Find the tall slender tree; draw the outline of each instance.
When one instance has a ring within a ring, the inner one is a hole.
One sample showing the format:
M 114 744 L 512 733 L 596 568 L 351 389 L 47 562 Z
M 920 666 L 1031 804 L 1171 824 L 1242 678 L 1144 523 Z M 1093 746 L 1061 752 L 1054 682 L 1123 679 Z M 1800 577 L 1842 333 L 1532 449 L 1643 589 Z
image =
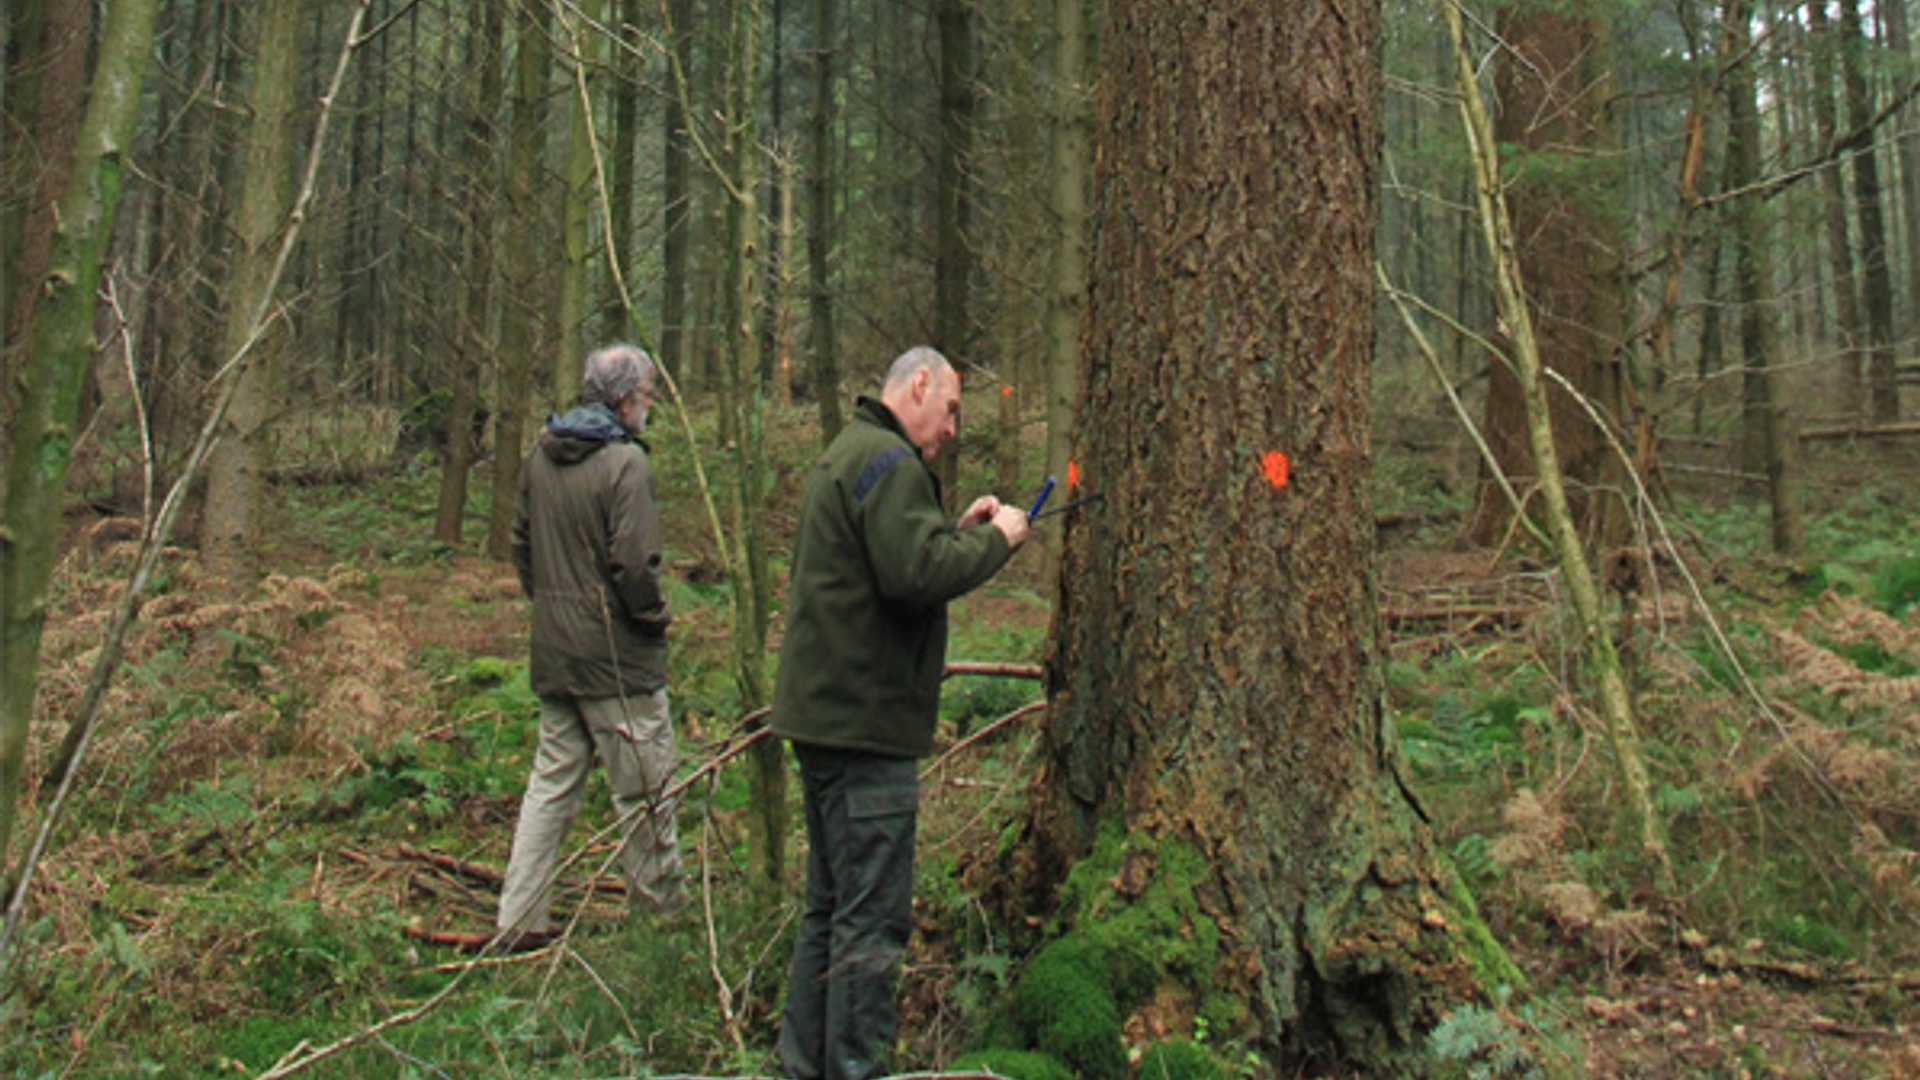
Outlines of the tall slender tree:
M 589 266 L 593 211 L 597 198 L 594 182 L 596 149 L 591 139 L 594 126 L 586 111 L 593 106 L 606 52 L 603 28 L 607 0 L 582 0 L 574 5 L 556 5 L 562 40 L 566 45 L 570 87 L 575 79 L 586 80 L 588 94 L 568 93 L 564 99 L 570 103 L 561 228 L 563 254 L 552 375 L 554 390 L 549 406 L 559 410 L 570 404 L 578 392 L 587 323 L 592 307 L 589 301 Z
M 436 540 L 454 547 L 461 543 L 474 446 L 471 436 L 481 401 L 480 389 L 491 358 L 496 355 L 495 298 L 500 279 L 496 261 L 498 156 L 495 150 L 495 121 L 504 100 L 505 86 L 501 54 L 503 31 L 502 0 L 471 0 L 468 10 L 472 22 L 466 32 L 469 79 L 464 97 L 465 117 L 458 187 L 461 205 L 460 230 L 461 267 L 460 314 L 454 341 L 456 358 L 435 530 Z
M 1772 509 L 1772 534 L 1775 551 L 1786 556 L 1798 553 L 1801 539 L 1790 447 L 1791 436 L 1778 386 L 1779 345 L 1772 287 L 1770 209 L 1756 196 L 1737 199 L 1731 207 L 1737 296 L 1741 306 L 1741 346 L 1743 358 L 1743 468 L 1767 477 Z M 1729 0 L 1725 12 L 1729 56 L 1739 58 L 1727 80 L 1729 185 L 1737 190 L 1760 179 L 1762 126 L 1758 109 L 1758 82 L 1749 26 L 1753 13 L 1752 0 Z
M 606 225 L 606 241 L 618 257 L 624 275 L 630 278 L 639 264 L 632 258 L 637 247 L 634 227 L 642 78 L 639 19 L 643 0 L 615 0 L 611 70 L 612 128 L 609 156 L 609 219 Z M 619 290 L 606 288 L 600 315 L 600 336 L 628 341 L 637 336 L 628 324 Z
M 1866 401 L 1859 352 L 1865 337 L 1860 307 L 1854 249 L 1850 236 L 1844 174 L 1839 163 L 1821 169 L 1820 188 L 1832 290 L 1838 356 L 1836 383 L 1841 410 L 1849 417 L 1858 417 Z M 1833 80 L 1834 36 L 1824 2 L 1806 4 L 1812 72 L 1811 93 L 1818 142 L 1824 146 L 1833 144 L 1838 129 Z
M 1906 305 L 1908 317 L 1903 336 L 1904 348 L 1911 350 L 1916 325 L 1920 325 L 1920 140 L 1912 129 L 1916 111 L 1911 101 L 1901 103 L 1893 122 L 1894 146 L 1898 168 L 1904 259 Z M 1896 87 L 1904 85 L 1913 78 L 1915 68 L 1907 5 L 1903 2 L 1876 4 L 1876 11 L 1883 16 L 1886 33 L 1884 44 L 1886 63 Z
M 839 237 L 836 200 L 839 117 L 835 59 L 841 47 L 836 0 L 812 0 L 811 99 L 808 140 L 808 298 L 810 369 L 808 379 L 818 407 L 823 445 L 832 441 L 844 424 L 839 388 L 834 279 L 834 250 Z
M 1584 0 L 1569 4 L 1516 0 L 1500 8 L 1501 52 L 1496 70 L 1496 135 L 1511 151 L 1516 178 L 1507 196 L 1518 234 L 1528 239 L 1519 250 L 1544 362 L 1611 419 L 1624 415 L 1625 383 L 1618 353 L 1623 315 L 1621 209 L 1613 195 L 1622 184 L 1608 109 L 1607 25 L 1600 5 Z M 1572 394 L 1557 387 L 1549 393 L 1555 442 L 1575 515 L 1592 545 L 1615 542 L 1618 503 L 1601 497 L 1610 455 L 1592 412 Z M 1502 472 L 1516 484 L 1535 475 L 1519 381 L 1507 365 L 1495 363 L 1490 375 L 1483 430 Z M 1489 474 L 1482 481 L 1468 532 L 1478 543 L 1496 544 L 1507 534 L 1513 508 Z
M 544 221 L 540 196 L 551 53 L 549 43 L 551 10 L 543 3 L 519 7 L 507 188 L 509 212 L 503 245 L 503 296 L 501 347 L 496 356 L 492 504 L 488 552 L 499 560 L 510 554 L 512 524 L 518 492 L 525 425 L 532 412 L 532 375 L 540 340 L 539 259 Z
M 691 81 L 687 76 L 694 64 L 694 0 L 668 0 L 668 46 L 672 54 L 670 64 L 677 73 L 663 110 L 661 289 L 662 302 L 659 341 L 660 361 L 673 373 L 685 379 L 685 343 L 687 339 L 687 303 L 690 286 L 689 238 L 693 221 L 691 175 L 692 152 L 687 102 L 682 92 Z
M 0 16 L 22 48 L 20 57 L 0 78 L 11 113 L 0 109 L 0 140 L 11 139 L 16 116 L 32 137 L 18 140 L 12 153 L 0 153 L 0 260 L 6 264 L 0 271 L 0 433 L 7 429 L 13 396 L 11 373 L 29 362 L 26 331 L 31 325 L 54 231 L 54 211 L 67 182 L 69 160 L 77 140 L 82 111 L 91 5 L 84 0 L 51 0 Z
M 976 105 L 973 14 L 971 0 L 938 0 L 939 82 L 939 139 L 935 165 L 937 196 L 937 224 L 935 242 L 934 346 L 947 352 L 962 368 L 967 364 L 973 340 L 972 288 L 976 262 L 971 244 L 972 188 L 970 181 Z
M 293 124 L 305 0 L 266 0 L 258 9 L 249 99 L 251 119 L 247 134 L 242 182 L 233 229 L 236 246 L 224 292 L 228 298 L 220 359 L 239 365 L 233 377 L 239 380 L 208 466 L 208 487 L 201 533 L 203 556 L 218 580 L 240 585 L 254 576 L 253 553 L 261 513 L 265 510 L 265 480 L 271 453 L 269 422 L 278 400 L 279 352 L 286 338 L 284 324 L 276 319 L 258 340 L 252 316 L 271 287 L 279 237 L 291 200 L 296 164 Z
M 60 531 L 81 388 L 94 348 L 95 297 L 129 166 L 128 155 L 150 59 L 159 0 L 114 0 L 105 10 L 87 101 L 60 201 L 31 334 L 29 360 L 18 371 L 16 412 L 8 432 L 4 527 L 0 532 L 0 861 L 7 858 L 22 784 L 25 751 L 37 683 L 40 645 Z
M 759 159 L 764 150 L 757 139 L 756 92 L 762 10 L 759 0 L 746 0 L 733 6 L 725 96 L 728 164 L 726 221 L 730 271 L 725 323 L 727 406 L 733 417 L 734 512 L 731 533 L 733 579 L 731 583 L 735 680 L 743 711 L 755 711 L 766 703 L 766 638 L 770 623 L 771 587 L 763 507 L 768 482 L 764 448 L 763 407 L 767 389 L 760 360 L 760 274 Z M 784 879 L 787 765 L 778 742 L 762 739 L 752 750 L 752 834 L 760 885 L 769 891 Z
M 1854 205 L 1860 246 L 1862 303 L 1867 331 L 1866 364 L 1870 416 L 1881 423 L 1898 419 L 1900 409 L 1895 354 L 1895 329 L 1893 287 L 1881 182 L 1875 144 L 1871 142 L 1850 157 L 1854 187 Z M 1855 129 L 1867 129 L 1872 122 L 1874 110 L 1867 68 L 1869 51 L 1857 0 L 1841 0 L 1839 24 L 1842 75 L 1847 123 Z

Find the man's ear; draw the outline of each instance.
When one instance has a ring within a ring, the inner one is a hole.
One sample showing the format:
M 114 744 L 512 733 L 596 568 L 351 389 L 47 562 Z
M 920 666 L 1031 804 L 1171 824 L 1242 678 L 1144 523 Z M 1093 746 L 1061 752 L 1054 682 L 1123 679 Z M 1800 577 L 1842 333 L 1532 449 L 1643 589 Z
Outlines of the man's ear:
M 931 370 L 924 367 L 914 372 L 912 379 L 912 400 L 917 404 L 923 403 L 928 395 L 931 378 Z

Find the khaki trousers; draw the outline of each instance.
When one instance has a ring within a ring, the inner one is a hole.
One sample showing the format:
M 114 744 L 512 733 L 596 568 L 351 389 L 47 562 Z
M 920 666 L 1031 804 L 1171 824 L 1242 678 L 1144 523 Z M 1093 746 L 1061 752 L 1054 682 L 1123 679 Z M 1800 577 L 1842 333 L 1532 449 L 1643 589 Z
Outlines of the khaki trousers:
M 578 810 L 596 751 L 607 772 L 613 805 L 625 829 L 620 855 L 632 910 L 672 910 L 687 901 L 677 846 L 674 804 L 648 808 L 669 784 L 677 761 L 666 689 L 650 694 L 635 694 L 623 699 L 541 698 L 538 748 L 520 810 L 498 912 L 499 929 L 549 932 L 552 885 L 560 849 Z

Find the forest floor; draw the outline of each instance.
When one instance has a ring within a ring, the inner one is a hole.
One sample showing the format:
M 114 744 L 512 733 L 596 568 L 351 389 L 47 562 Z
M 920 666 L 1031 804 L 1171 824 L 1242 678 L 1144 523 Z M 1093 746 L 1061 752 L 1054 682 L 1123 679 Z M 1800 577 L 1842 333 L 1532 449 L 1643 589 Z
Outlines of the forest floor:
M 764 1073 L 779 994 L 782 916 L 750 913 L 737 853 L 747 831 L 739 768 L 682 807 L 682 837 L 716 905 L 708 917 L 657 929 L 656 940 L 594 931 L 568 954 L 582 970 L 538 959 L 480 970 L 478 989 L 458 997 L 460 955 L 430 943 L 433 931 L 485 932 L 531 743 L 523 670 L 527 608 L 506 565 L 421 541 L 431 515 L 431 476 L 289 493 L 257 589 L 236 596 L 205 580 L 190 551 L 173 552 L 135 633 L 71 825 L 44 866 L 30 915 L 24 997 L 0 1004 L 0 1060 L 19 1075 L 254 1075 L 303 1040 L 323 1046 L 413 1006 L 440 1010 L 431 1023 L 389 1030 L 314 1075 L 500 1076 Z M 1443 514 L 1397 515 L 1381 536 L 1381 607 L 1392 659 L 1389 691 L 1419 793 L 1435 811 L 1435 830 L 1533 990 L 1497 1007 L 1504 1031 L 1526 1032 L 1585 1075 L 1607 1078 L 1920 1078 L 1920 939 L 1914 861 L 1859 855 L 1866 818 L 1911 846 L 1911 766 L 1920 614 L 1888 627 L 1834 592 L 1865 591 L 1874 566 L 1911 551 L 1920 511 L 1895 479 L 1872 493 L 1833 483 L 1814 507 L 1826 553 L 1787 569 L 1752 554 L 1764 518 L 1725 499 L 1700 502 L 1687 521 L 1696 572 L 1791 729 L 1748 717 L 1739 693 L 1701 679 L 1717 663 L 1680 628 L 1699 623 L 1676 579 L 1629 600 L 1637 670 L 1676 831 L 1683 895 L 1654 900 L 1630 862 L 1607 854 L 1604 767 L 1592 762 L 1550 579 L 1522 553 L 1461 550 Z M 739 710 L 730 685 L 725 596 L 697 542 L 675 552 L 676 719 L 689 768 L 730 750 Z M 77 520 L 45 646 L 41 714 L 70 716 L 132 557 L 123 528 Z M 938 869 L 992 840 L 1015 805 L 1029 740 L 1016 731 L 926 789 L 925 860 Z M 956 606 L 952 660 L 1036 663 L 1049 616 L 1033 562 Z M 951 1059 L 970 970 L 995 970 L 923 939 L 909 958 L 905 1038 L 926 1067 Z M 1849 621 L 1878 628 L 1873 671 L 1797 673 L 1782 641 L 1839 642 Z M 1037 691 L 971 682 L 948 692 L 949 737 L 1012 712 Z M 1474 1077 L 1530 1076 L 1525 1064 L 1497 1062 L 1497 1032 L 1461 1063 Z M 1838 735 L 1885 723 L 1886 760 L 1838 752 Z M 618 915 L 617 898 L 596 887 L 570 896 L 591 930 Z M 1760 744 L 1791 741 L 1822 770 L 1804 784 Z M 965 898 L 924 895 L 922 929 L 937 938 Z M 1871 813 L 1849 799 L 1870 767 L 1885 784 Z M 36 727 L 29 760 L 45 761 L 62 731 Z M 1510 841 L 1544 835 L 1526 857 Z M 612 1027 L 615 1049 L 588 1053 Z

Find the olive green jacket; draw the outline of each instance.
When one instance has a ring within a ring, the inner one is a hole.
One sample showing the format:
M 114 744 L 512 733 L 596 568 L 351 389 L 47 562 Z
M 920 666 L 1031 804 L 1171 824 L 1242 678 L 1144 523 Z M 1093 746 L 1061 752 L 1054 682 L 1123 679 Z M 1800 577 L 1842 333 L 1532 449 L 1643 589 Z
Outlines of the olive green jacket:
M 814 465 L 804 498 L 791 560 L 791 579 L 771 723 L 774 733 L 796 742 L 898 757 L 920 757 L 931 749 L 946 649 L 946 603 L 988 581 L 1007 561 L 1011 552 L 1002 532 L 986 524 L 959 531 L 943 512 L 937 481 L 890 412 L 878 402 L 861 399 L 853 419 Z
M 662 542 L 648 453 L 604 405 L 591 405 L 551 419 L 523 467 L 512 538 L 512 558 L 523 590 L 533 603 L 530 664 L 531 687 L 538 695 L 600 699 L 659 690 L 666 684 L 668 610 L 661 583 Z

